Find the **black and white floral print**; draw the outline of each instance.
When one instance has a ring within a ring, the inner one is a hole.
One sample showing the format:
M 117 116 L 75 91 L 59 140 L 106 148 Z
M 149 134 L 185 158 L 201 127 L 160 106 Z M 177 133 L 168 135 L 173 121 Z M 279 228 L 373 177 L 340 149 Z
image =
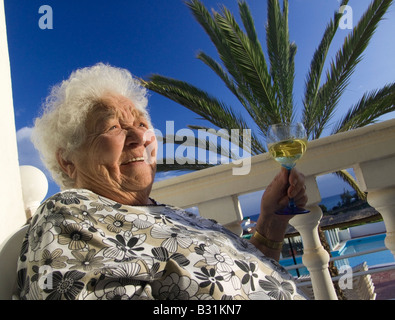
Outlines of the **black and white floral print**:
M 84 273 L 77 271 L 68 271 L 63 274 L 59 271 L 56 271 L 47 275 L 46 278 L 44 293 L 48 293 L 47 300 L 58 300 L 63 299 L 70 300 L 74 300 L 84 287 L 84 282 L 78 281 L 86 275 Z M 50 279 L 50 282 L 47 281 Z
M 304 299 L 297 291 L 291 276 L 276 262 L 263 256 L 254 246 L 224 228 L 214 221 L 197 216 L 180 209 L 165 205 L 145 206 L 128 206 L 120 204 L 84 189 L 71 189 L 57 194 L 45 201 L 39 208 L 33 218 L 21 249 L 21 253 L 18 265 L 18 278 L 16 299 L 93 299 L 98 300 L 151 299 L 172 300 L 217 299 Z
M 164 278 L 164 280 L 160 282 L 158 281 L 154 282 L 153 287 L 153 291 L 154 295 L 158 297 L 158 299 L 163 300 L 189 300 L 196 296 L 199 290 L 199 284 L 194 280 L 187 276 L 178 274 L 173 272 Z
M 289 284 L 289 282 L 284 281 L 281 279 L 277 280 L 276 277 L 272 276 L 265 276 L 265 280 L 259 280 L 259 284 L 262 288 L 263 289 L 267 291 L 269 296 L 272 297 L 277 300 L 289 300 L 293 294 L 294 290 L 293 286 Z

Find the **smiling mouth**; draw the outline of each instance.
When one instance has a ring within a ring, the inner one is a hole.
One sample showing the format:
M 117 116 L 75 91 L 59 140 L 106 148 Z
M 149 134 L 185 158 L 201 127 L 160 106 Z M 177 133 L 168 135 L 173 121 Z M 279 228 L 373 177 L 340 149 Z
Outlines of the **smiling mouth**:
M 131 163 L 136 162 L 144 161 L 146 159 L 143 157 L 135 157 L 137 158 L 133 158 L 124 162 L 123 164 L 122 162 L 122 165 L 126 165 Z

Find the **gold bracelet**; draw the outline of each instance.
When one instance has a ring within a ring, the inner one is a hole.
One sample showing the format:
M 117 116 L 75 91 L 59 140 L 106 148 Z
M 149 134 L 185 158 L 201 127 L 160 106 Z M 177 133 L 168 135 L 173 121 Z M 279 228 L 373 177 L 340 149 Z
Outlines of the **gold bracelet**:
M 254 238 L 261 244 L 262 244 L 268 248 L 275 250 L 281 250 L 283 243 L 282 241 L 278 242 L 279 241 L 273 241 L 268 239 L 256 231 L 255 231 L 253 235 Z

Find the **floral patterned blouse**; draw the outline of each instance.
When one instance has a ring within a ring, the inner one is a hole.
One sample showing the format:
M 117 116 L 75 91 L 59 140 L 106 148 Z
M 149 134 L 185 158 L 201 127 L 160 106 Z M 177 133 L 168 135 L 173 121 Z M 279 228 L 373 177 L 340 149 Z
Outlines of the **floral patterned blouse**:
M 57 194 L 46 200 L 38 209 L 33 217 L 24 241 L 18 263 L 18 281 L 15 299 L 178 299 L 305 299 L 297 291 L 291 276 L 275 261 L 266 257 L 247 241 L 234 234 L 215 222 L 167 205 L 141 206 L 127 206 L 97 195 L 86 189 L 71 189 Z

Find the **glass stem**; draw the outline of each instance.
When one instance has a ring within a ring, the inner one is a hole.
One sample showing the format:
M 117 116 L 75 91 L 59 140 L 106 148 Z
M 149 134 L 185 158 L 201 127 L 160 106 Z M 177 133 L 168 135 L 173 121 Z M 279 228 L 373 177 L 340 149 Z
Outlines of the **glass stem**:
M 296 206 L 294 200 L 294 198 L 289 198 L 289 204 L 288 204 L 290 208 L 295 208 Z M 288 174 L 288 181 L 289 179 L 289 178 L 292 168 L 287 168 Z

